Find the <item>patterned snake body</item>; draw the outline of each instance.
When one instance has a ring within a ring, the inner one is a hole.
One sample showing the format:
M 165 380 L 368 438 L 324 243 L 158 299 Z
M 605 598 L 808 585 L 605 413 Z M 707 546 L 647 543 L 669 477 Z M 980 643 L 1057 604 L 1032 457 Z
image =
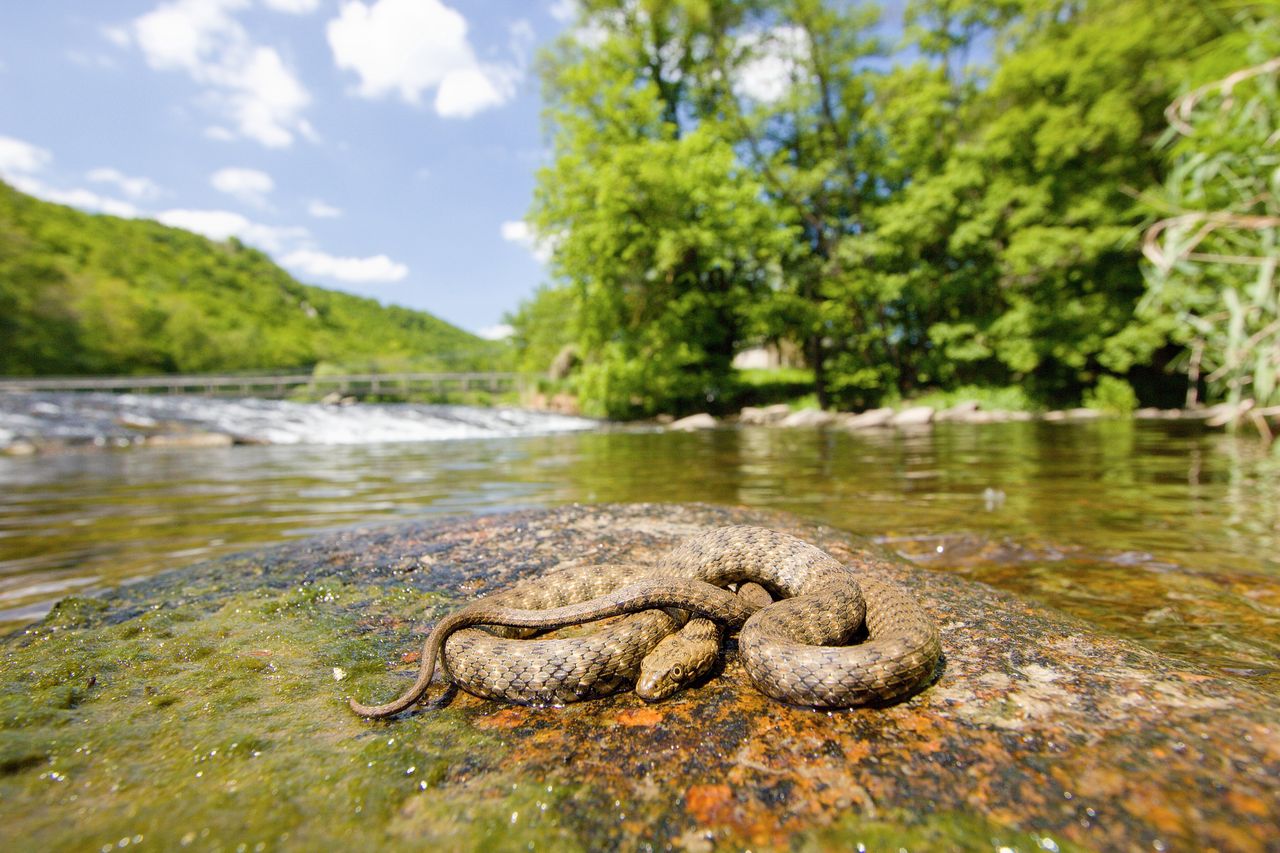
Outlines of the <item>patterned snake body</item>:
M 592 566 L 559 571 L 481 599 L 440 621 L 425 641 L 417 680 L 400 698 L 384 705 L 366 706 L 351 700 L 353 710 L 365 717 L 386 717 L 411 707 L 426 693 L 438 655 L 451 679 L 465 690 L 485 697 L 532 704 L 570 702 L 611 694 L 635 682 L 644 660 L 692 614 L 730 628 L 742 626 L 738 649 L 752 683 L 772 698 L 795 705 L 837 707 L 892 701 L 910 692 L 932 673 L 941 651 L 937 628 L 916 602 L 890 582 L 846 566 L 814 546 L 792 536 L 754 527 L 725 527 L 688 538 L 654 566 Z M 474 626 L 550 629 L 626 613 L 630 615 L 586 636 L 561 639 L 513 639 L 478 630 Z M 723 587 L 755 583 L 783 601 L 761 606 L 763 597 L 738 596 Z M 688 647 L 706 649 L 706 624 L 695 618 L 686 629 Z M 706 663 L 677 663 L 685 681 Z M 844 645 L 865 626 L 868 639 L 857 645 Z M 664 676 L 650 673 L 641 684 L 657 684 Z

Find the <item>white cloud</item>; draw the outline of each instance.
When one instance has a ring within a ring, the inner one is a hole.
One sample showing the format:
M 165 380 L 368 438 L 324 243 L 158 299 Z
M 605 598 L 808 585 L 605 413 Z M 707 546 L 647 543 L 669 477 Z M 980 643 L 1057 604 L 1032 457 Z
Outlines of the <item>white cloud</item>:
M 214 172 L 210 177 L 210 184 L 214 189 L 232 196 L 243 203 L 258 207 L 267 206 L 266 197 L 274 188 L 274 182 L 269 174 L 255 169 L 228 167 Z
M 806 33 L 800 27 L 781 26 L 765 32 L 748 33 L 739 38 L 738 45 L 747 53 L 748 59 L 739 69 L 734 88 L 738 94 L 761 103 L 774 103 L 786 95 L 795 81 L 803 72 L 803 64 L 809 54 L 809 47 Z
M 234 237 L 272 253 L 281 252 L 289 245 L 295 245 L 308 236 L 307 229 L 296 226 L 270 226 L 254 222 L 237 212 L 221 210 L 171 209 L 158 213 L 154 218 L 163 224 L 195 232 L 219 241 Z
M 364 98 L 377 98 L 396 95 L 410 104 L 420 104 L 423 92 L 435 89 L 434 109 L 442 117 L 465 118 L 489 108 L 499 106 L 511 99 L 522 76 L 517 64 L 480 63 L 467 37 L 468 23 L 461 14 L 438 0 L 377 0 L 369 6 L 359 0 L 344 2 L 339 15 L 328 23 L 327 36 L 337 67 L 355 72 L 361 78 L 356 92 Z M 519 45 L 523 31 L 519 21 L 512 31 L 513 40 Z
M 503 239 L 522 246 L 530 252 L 539 263 L 545 264 L 550 261 L 554 247 L 553 241 L 540 238 L 533 230 L 527 222 L 520 220 L 502 222 L 500 232 Z
M 282 12 L 292 14 L 307 14 L 315 11 L 319 6 L 319 0 L 265 0 L 265 5 L 274 11 Z
M 132 40 L 130 32 L 127 28 L 118 26 L 106 26 L 101 31 L 103 37 L 118 47 L 122 48 L 127 47 L 131 44 Z
M 161 188 L 153 181 L 145 177 L 129 176 L 113 168 L 101 167 L 90 170 L 85 176 L 90 182 L 111 184 L 117 187 L 128 197 L 139 200 L 155 198 L 162 194 Z
M 319 218 L 337 218 L 342 216 L 342 210 L 319 199 L 310 202 L 308 206 L 308 212 L 312 217 Z
M 6 175 L 34 173 L 44 169 L 52 160 L 52 155 L 47 150 L 22 140 L 6 136 L 0 136 L 0 174 Z
M 497 324 L 479 330 L 475 333 L 480 337 L 487 340 L 500 340 L 508 338 L 514 333 L 513 327 L 508 324 Z
M 552 18 L 560 22 L 565 23 L 571 22 L 577 17 L 579 10 L 579 5 L 577 0 L 554 0 L 548 9 L 548 11 Z
M 94 213 L 102 213 L 127 218 L 134 218 L 140 215 L 139 209 L 131 203 L 98 194 L 85 188 L 62 189 L 54 188 L 35 178 L 28 175 L 12 175 L 7 177 L 15 188 L 27 194 L 53 203 L 66 205 Z
M 0 135 L 0 176 L 21 192 L 50 202 L 123 217 L 136 217 L 139 213 L 138 209 L 131 203 L 101 195 L 85 188 L 63 189 L 56 188 L 35 177 L 35 173 L 43 171 L 54 159 L 49 151 L 22 140 Z
M 206 100 L 233 125 L 235 133 L 270 147 L 288 147 L 297 134 L 314 138 L 314 131 L 301 114 L 311 100 L 309 94 L 275 49 L 255 44 L 233 14 L 248 7 L 250 0 L 172 0 L 137 18 L 124 38 L 110 28 L 105 34 L 117 43 L 134 42 L 153 69 L 183 71 L 205 88 Z
M 334 256 L 324 252 L 308 249 L 299 249 L 288 254 L 281 261 L 282 265 L 309 275 L 325 277 L 349 283 L 392 282 L 400 281 L 408 275 L 408 267 L 381 254 L 363 258 Z

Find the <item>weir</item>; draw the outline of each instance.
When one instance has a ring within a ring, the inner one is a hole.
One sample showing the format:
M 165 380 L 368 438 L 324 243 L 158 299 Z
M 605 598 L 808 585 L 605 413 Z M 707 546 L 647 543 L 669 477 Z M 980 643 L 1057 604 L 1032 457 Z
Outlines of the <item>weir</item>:
M 244 396 L 283 398 L 292 390 L 302 388 L 316 394 L 335 392 L 342 394 L 437 394 L 449 391 L 486 391 L 496 393 L 521 389 L 521 375 L 513 372 L 370 373 L 324 376 L 301 373 L 272 373 L 191 374 L 82 377 L 42 377 L 22 378 L 0 377 L 0 392 L 35 392 L 40 391 L 199 394 L 210 396 Z

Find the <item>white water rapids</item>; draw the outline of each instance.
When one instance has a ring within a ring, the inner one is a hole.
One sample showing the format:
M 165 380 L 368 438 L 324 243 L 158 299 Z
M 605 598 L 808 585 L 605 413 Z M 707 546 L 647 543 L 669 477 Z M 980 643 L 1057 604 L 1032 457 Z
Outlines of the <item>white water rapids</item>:
M 0 450 L 17 442 L 125 446 L 157 434 L 220 433 L 242 443 L 346 445 L 528 435 L 592 429 L 597 422 L 582 418 L 510 408 L 419 404 L 359 404 L 344 406 L 259 399 L 233 399 L 197 396 L 85 393 L 0 393 Z

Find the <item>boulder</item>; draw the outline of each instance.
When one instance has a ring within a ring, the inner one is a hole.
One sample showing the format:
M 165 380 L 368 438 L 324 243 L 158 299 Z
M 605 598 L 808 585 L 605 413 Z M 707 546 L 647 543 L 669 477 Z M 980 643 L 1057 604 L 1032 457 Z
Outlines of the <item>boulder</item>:
M 717 421 L 713 416 L 707 413 L 699 413 L 676 420 L 670 423 L 667 428 L 671 430 L 682 431 L 692 431 L 708 429 L 714 429 L 717 425 Z
M 791 414 L 791 408 L 786 404 L 777 404 L 764 407 L 744 407 L 739 414 L 739 423 L 746 425 L 767 425 L 777 423 Z
M 970 420 L 970 416 L 979 411 L 979 404 L 975 401 L 970 400 L 960 402 L 946 409 L 941 410 L 936 413 L 934 420 L 939 421 L 953 421 L 957 420 L 961 421 Z
M 916 568 L 842 532 L 779 513 L 695 505 L 558 506 L 559 508 L 343 531 L 173 571 L 94 598 L 66 598 L 43 622 L 0 640 L 5 672 L 0 691 L 0 822 L 24 849 L 99 849 L 125 839 L 158 849 L 315 848 L 335 843 L 355 849 L 784 849 L 1261 850 L 1273 847 L 1280 810 L 1280 698 L 1094 629 L 1084 622 L 964 579 Z M 368 722 L 351 715 L 344 698 L 389 699 L 412 681 L 423 636 L 438 619 L 486 593 L 567 563 L 653 561 L 684 537 L 714 525 L 760 524 L 805 537 L 848 563 L 886 572 L 918 598 L 940 626 L 945 656 L 930 684 L 894 706 L 818 712 L 769 701 L 749 683 L 733 649 L 702 683 L 651 706 L 629 693 L 565 707 L 517 707 L 435 687 L 428 703 L 388 721 Z
M 194 448 L 228 447 L 234 444 L 234 438 L 228 434 L 209 432 L 183 432 L 181 433 L 166 433 L 147 436 L 143 441 L 146 446 L 155 447 L 171 447 Z
M 898 427 L 920 426 L 929 424 L 934 418 L 935 410 L 929 406 L 915 406 L 897 412 L 889 421 L 890 425 Z
M 836 415 L 827 411 L 816 409 L 807 409 L 794 412 L 779 421 L 778 425 L 782 427 L 822 427 L 832 424 L 836 419 Z
M 840 416 L 838 420 L 839 425 L 847 429 L 860 429 L 886 426 L 893 417 L 896 411 L 891 408 L 885 407 L 865 411 L 857 414 Z

